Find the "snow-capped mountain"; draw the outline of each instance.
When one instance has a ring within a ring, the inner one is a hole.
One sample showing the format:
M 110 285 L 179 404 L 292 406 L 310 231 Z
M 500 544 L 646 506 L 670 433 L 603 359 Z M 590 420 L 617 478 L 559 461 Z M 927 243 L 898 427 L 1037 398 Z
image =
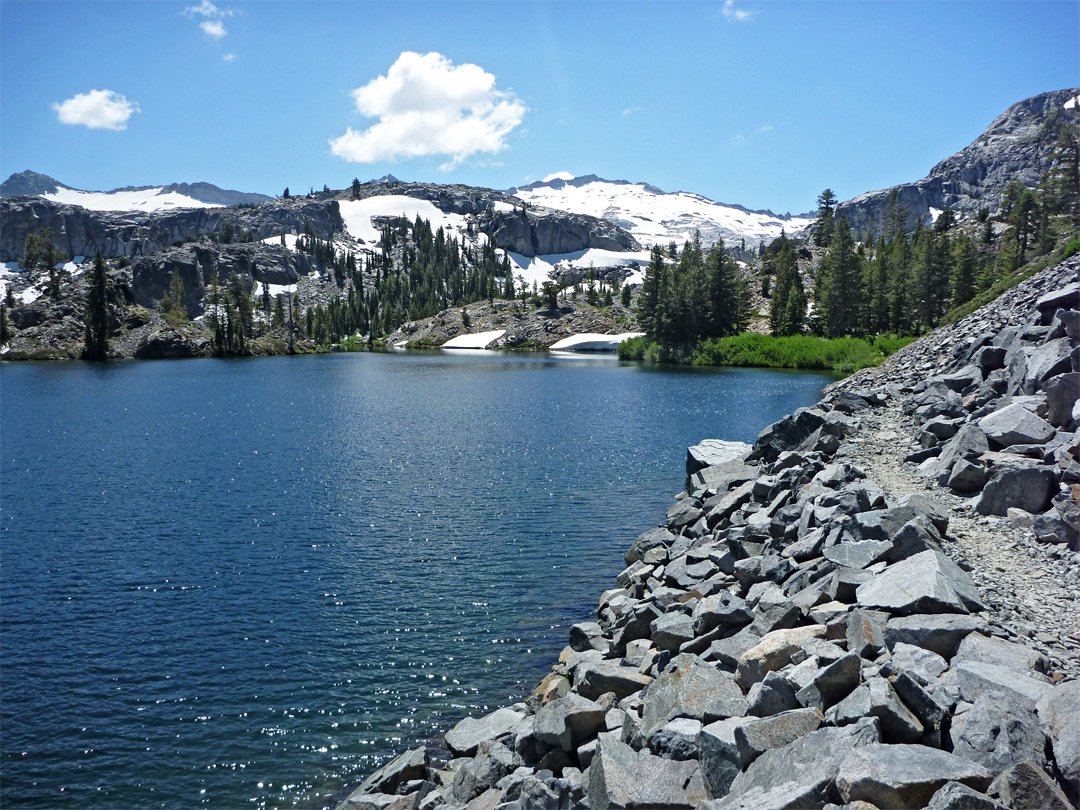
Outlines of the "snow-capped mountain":
M 745 240 L 748 248 L 778 237 L 782 229 L 790 234 L 807 226 L 813 220 L 808 216 L 777 215 L 770 211 L 752 211 L 741 206 L 719 203 L 697 194 L 685 192 L 666 192 L 648 184 L 606 180 L 593 175 L 574 177 L 557 175 L 548 179 L 508 190 L 512 194 L 529 203 L 602 218 L 627 229 L 642 245 L 667 244 L 673 240 L 680 245 L 692 236 L 695 230 L 700 230 L 704 244 L 713 244 L 721 237 L 729 247 Z
M 0 187 L 0 197 L 9 197 L 22 195 L 39 196 L 59 203 L 75 205 L 94 211 L 158 211 L 182 208 L 204 208 L 263 202 L 272 198 L 262 194 L 225 190 L 209 183 L 182 183 L 163 186 L 127 187 L 105 192 L 76 189 L 45 175 L 30 170 L 11 175 Z

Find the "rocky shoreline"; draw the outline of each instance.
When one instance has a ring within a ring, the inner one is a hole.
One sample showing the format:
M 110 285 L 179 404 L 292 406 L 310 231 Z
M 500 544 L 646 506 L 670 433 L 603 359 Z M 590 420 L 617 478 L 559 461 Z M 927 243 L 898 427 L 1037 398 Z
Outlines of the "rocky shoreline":
M 506 810 L 706 807 L 710 810 L 792 810 L 804 808 L 976 810 L 1070 808 L 1080 799 L 1080 465 L 1078 457 L 1078 258 L 1039 273 L 963 320 L 911 344 L 884 363 L 829 386 L 822 401 L 764 429 L 753 446 L 708 442 L 688 453 L 687 486 L 661 524 L 634 541 L 616 585 L 601 595 L 596 621 L 575 625 L 557 664 L 525 701 L 455 725 L 444 738 L 453 759 L 435 764 L 424 747 L 403 754 L 370 776 L 338 810 L 426 810 L 438 807 Z

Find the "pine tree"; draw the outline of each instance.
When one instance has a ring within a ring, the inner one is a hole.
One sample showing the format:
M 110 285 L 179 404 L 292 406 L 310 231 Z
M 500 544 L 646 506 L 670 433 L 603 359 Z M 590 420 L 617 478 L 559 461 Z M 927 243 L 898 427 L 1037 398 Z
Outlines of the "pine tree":
M 816 299 L 822 320 L 823 332 L 829 337 L 837 337 L 856 333 L 858 326 L 858 317 L 861 309 L 860 262 L 855 253 L 851 230 L 845 217 L 836 222 L 828 250 L 820 265 L 816 294 Z
M 7 343 L 11 339 L 12 333 L 8 316 L 8 307 L 4 304 L 0 304 L 0 345 Z
M 361 189 L 361 184 L 358 178 L 354 178 L 351 185 L 351 199 L 355 201 L 359 198 L 359 194 Z
M 664 249 L 655 244 L 650 253 L 650 261 L 645 270 L 641 292 L 639 296 L 638 307 L 639 321 L 643 329 L 651 336 L 655 336 L 657 307 L 660 290 L 663 283 L 665 267 L 665 258 Z
M 833 191 L 827 188 L 817 198 L 818 210 L 815 224 L 814 243 L 820 247 L 830 244 L 835 224 L 833 210 L 836 203 L 836 197 Z
M 107 297 L 108 291 L 108 281 L 105 262 L 100 252 L 95 257 L 86 304 L 85 325 L 84 359 L 98 361 L 106 359 L 108 351 L 109 318 Z
M 954 241 L 952 252 L 952 265 L 951 284 L 952 290 L 951 305 L 955 307 L 965 303 L 973 297 L 975 292 L 976 270 L 976 260 L 975 249 L 971 239 L 965 235 Z

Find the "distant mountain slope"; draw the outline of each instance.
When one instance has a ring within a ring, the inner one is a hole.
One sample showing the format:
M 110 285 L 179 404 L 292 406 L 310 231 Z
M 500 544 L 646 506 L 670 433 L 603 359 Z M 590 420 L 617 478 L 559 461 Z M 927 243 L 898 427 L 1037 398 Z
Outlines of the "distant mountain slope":
M 94 211 L 158 211 L 176 208 L 200 208 L 260 203 L 272 199 L 267 195 L 222 189 L 210 183 L 176 183 L 165 186 L 124 187 L 105 192 L 76 189 L 45 175 L 29 170 L 12 175 L 0 185 L 0 197 L 27 196 L 39 196 L 60 203 L 75 205 Z
M 789 233 L 800 230 L 810 223 L 811 218 L 776 214 L 770 211 L 752 211 L 741 206 L 719 203 L 697 194 L 685 192 L 666 192 L 648 184 L 605 180 L 592 174 L 569 179 L 554 179 L 509 189 L 510 193 L 529 203 L 602 218 L 626 229 L 643 245 L 666 244 L 674 240 L 680 245 L 692 236 L 695 230 L 700 230 L 705 244 L 712 244 L 722 237 L 730 247 L 745 239 L 749 247 L 763 240 L 770 241 L 785 230 Z
M 895 190 L 898 204 L 908 212 L 908 229 L 914 228 L 918 221 L 927 222 L 932 216 L 931 208 L 973 214 L 984 207 L 993 212 L 999 208 L 1003 193 L 1012 181 L 1019 181 L 1030 187 L 1036 186 L 1050 166 L 1053 148 L 1060 125 L 1078 122 L 1077 98 L 1080 90 L 1075 88 L 1036 95 L 1012 105 L 994 121 L 973 143 L 934 166 L 923 180 L 862 194 L 837 206 L 836 213 L 846 217 L 857 232 L 880 229 L 885 220 L 890 197 Z

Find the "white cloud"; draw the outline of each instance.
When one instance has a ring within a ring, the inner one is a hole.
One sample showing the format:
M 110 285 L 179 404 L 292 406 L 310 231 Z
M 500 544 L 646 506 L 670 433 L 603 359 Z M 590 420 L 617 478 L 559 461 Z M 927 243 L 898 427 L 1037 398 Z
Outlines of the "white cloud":
M 92 90 L 85 93 L 77 94 L 61 103 L 55 101 L 52 108 L 57 111 L 59 122 L 70 125 L 82 125 L 92 129 L 106 129 L 121 131 L 126 129 L 128 120 L 133 113 L 141 111 L 138 104 L 127 100 L 125 96 L 109 90 Z
M 757 12 L 736 8 L 734 0 L 725 0 L 722 8 L 722 12 L 725 18 L 740 22 L 749 21 Z
M 183 12 L 185 16 L 191 17 L 200 16 L 211 18 L 219 18 L 233 15 L 233 10 L 226 8 L 221 8 L 217 6 L 209 0 L 204 0 L 197 6 L 186 7 Z
M 205 20 L 200 23 L 200 27 L 205 34 L 215 39 L 220 39 L 226 36 L 227 32 L 224 26 L 220 20 Z
M 737 133 L 730 138 L 732 144 L 737 146 L 742 144 L 746 142 L 746 137 L 741 133 Z
M 223 60 L 229 63 L 233 62 L 236 58 L 236 55 L 232 53 L 229 53 L 222 56 Z
M 622 111 L 622 116 L 628 116 L 635 113 L 640 113 L 644 111 L 642 107 L 638 106 L 632 106 L 627 108 Z
M 568 181 L 574 179 L 575 175 L 566 171 L 559 171 L 548 175 L 543 178 L 542 182 L 549 182 L 553 180 L 563 180 Z
M 451 159 L 439 169 L 452 169 L 477 152 L 496 153 L 506 148 L 506 138 L 522 121 L 527 107 L 511 93 L 496 89 L 494 76 L 475 64 L 456 65 L 439 53 L 420 54 L 406 51 L 401 54 L 387 72 L 352 92 L 358 111 L 367 117 L 380 119 L 365 131 L 355 131 L 350 127 L 344 135 L 329 140 L 333 154 L 351 162 L 368 163 L 432 155 L 448 155 Z
M 774 126 L 770 124 L 765 124 L 754 130 L 755 134 L 761 134 L 769 132 L 773 130 Z

